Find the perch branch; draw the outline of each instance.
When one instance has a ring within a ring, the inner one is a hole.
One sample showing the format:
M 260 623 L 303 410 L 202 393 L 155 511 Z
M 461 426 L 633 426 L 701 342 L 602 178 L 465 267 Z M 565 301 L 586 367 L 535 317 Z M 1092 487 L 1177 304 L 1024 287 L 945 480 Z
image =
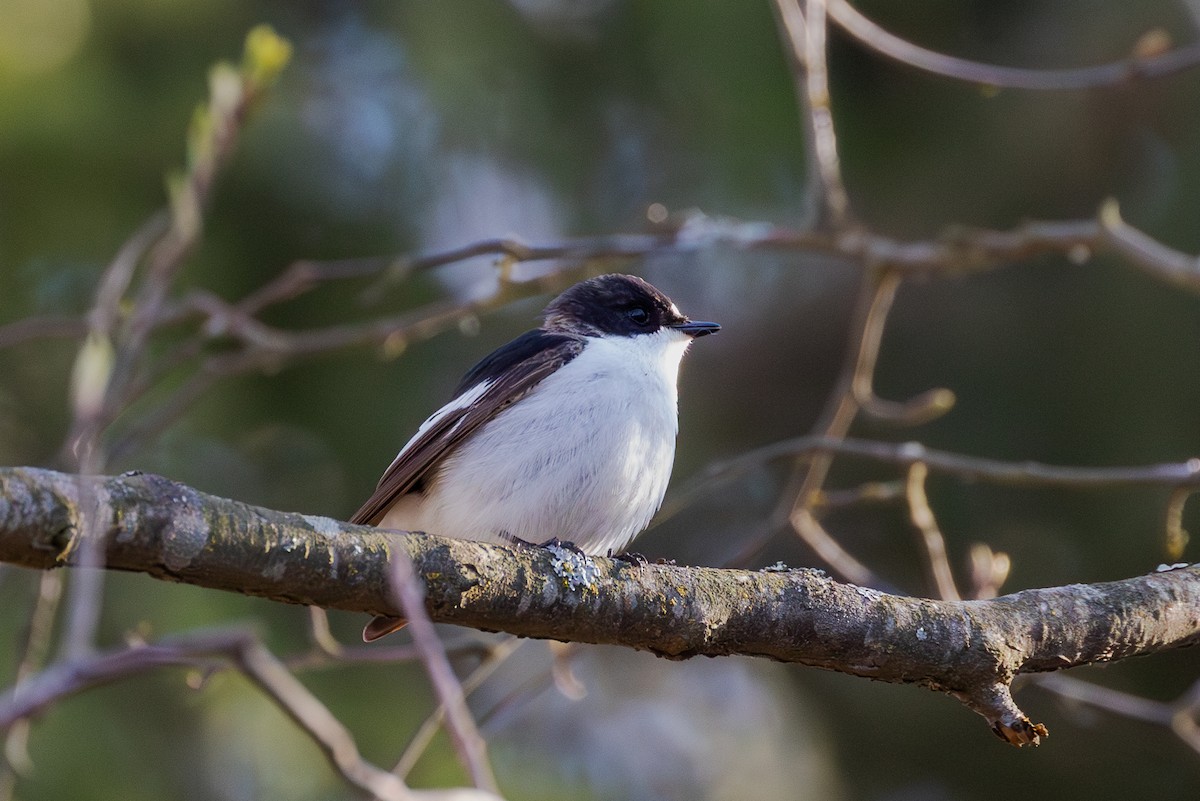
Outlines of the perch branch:
M 742 654 L 819 667 L 895 683 L 909 683 L 952 694 L 988 720 L 995 732 L 1013 744 L 1037 743 L 1046 732 L 1017 708 L 1008 689 L 1014 676 L 1117 660 L 1200 643 L 1200 565 L 1106 583 L 1031 590 L 984 601 L 941 601 L 897 596 L 833 581 L 820 571 L 806 569 L 749 571 L 624 563 L 555 549 L 499 546 L 354 526 L 315 516 L 272 511 L 210 496 L 158 476 L 80 477 L 31 468 L 4 468 L 0 470 L 0 560 L 42 570 L 70 564 L 78 551 L 80 484 L 91 484 L 106 567 L 286 602 L 394 616 L 402 614 L 390 591 L 390 553 L 402 547 L 426 586 L 426 610 L 437 621 L 537 638 L 623 645 L 674 658 Z

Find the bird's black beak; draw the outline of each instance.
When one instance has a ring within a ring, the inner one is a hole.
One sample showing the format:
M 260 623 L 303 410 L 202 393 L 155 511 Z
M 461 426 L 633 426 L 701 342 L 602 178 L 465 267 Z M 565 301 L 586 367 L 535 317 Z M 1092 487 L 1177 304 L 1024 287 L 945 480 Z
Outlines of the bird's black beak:
M 718 323 L 710 322 L 692 321 L 688 320 L 677 324 L 673 324 L 669 327 L 686 334 L 694 338 L 700 337 L 715 333 L 719 331 L 721 327 Z

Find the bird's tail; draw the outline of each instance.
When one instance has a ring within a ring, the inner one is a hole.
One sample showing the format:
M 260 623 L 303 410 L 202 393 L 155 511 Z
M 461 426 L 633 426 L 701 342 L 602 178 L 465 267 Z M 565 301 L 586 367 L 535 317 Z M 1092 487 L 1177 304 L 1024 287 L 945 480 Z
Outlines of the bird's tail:
M 398 631 L 406 626 L 408 621 L 404 618 L 384 616 L 375 616 L 364 628 L 362 635 L 364 642 L 372 642 L 394 632 Z

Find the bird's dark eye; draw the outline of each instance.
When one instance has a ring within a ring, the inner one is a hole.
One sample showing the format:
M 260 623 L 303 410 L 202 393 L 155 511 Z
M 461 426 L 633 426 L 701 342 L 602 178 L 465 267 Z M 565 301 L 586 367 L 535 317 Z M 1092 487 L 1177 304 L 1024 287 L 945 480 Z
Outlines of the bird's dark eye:
M 639 306 L 635 306 L 626 310 L 626 316 L 637 325 L 646 325 L 650 320 L 650 313 L 646 308 Z

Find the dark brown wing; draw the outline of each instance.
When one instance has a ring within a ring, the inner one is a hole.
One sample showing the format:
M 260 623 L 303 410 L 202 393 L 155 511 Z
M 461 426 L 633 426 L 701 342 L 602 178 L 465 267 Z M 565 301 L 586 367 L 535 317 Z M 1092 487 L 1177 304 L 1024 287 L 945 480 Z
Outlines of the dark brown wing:
M 461 443 L 504 408 L 524 396 L 540 382 L 576 356 L 582 349 L 583 341 L 573 337 L 547 333 L 539 329 L 528 333 L 492 353 L 470 371 L 453 399 L 427 420 L 422 429 L 399 454 L 381 478 L 374 493 L 350 519 L 351 523 L 377 525 L 398 498 L 410 491 Z

